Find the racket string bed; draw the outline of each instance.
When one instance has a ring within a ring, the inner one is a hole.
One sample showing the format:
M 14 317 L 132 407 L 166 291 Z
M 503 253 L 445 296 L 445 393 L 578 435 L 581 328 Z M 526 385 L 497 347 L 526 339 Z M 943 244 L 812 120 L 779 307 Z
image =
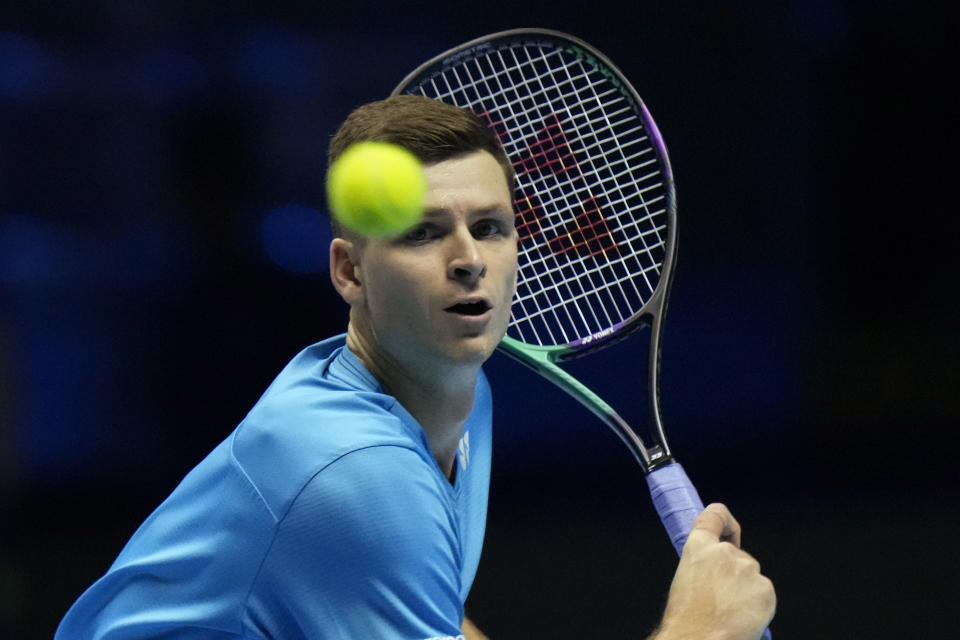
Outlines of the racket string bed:
M 620 288 L 620 297 L 626 297 L 621 287 L 622 279 L 607 280 L 594 278 L 593 274 L 599 269 L 598 255 L 602 254 L 605 260 L 610 260 L 607 251 L 612 252 L 617 245 L 608 226 L 599 211 L 600 206 L 589 188 L 577 157 L 584 157 L 582 149 L 575 149 L 565 131 L 565 123 L 573 133 L 572 138 L 575 142 L 585 138 L 584 126 L 593 133 L 592 123 L 585 109 L 582 96 L 577 95 L 572 105 L 586 116 L 585 123 L 577 123 L 578 115 L 571 112 L 571 103 L 561 100 L 562 108 L 556 108 L 551 104 L 544 117 L 542 109 L 538 110 L 545 122 L 549 119 L 550 123 L 546 129 L 552 151 L 559 149 L 561 169 L 554 175 L 568 175 L 568 183 L 556 199 L 571 211 L 582 210 L 571 219 L 576 226 L 577 239 L 571 236 L 572 229 L 565 229 L 568 242 L 561 242 L 560 251 L 565 254 L 570 250 L 582 255 L 581 246 L 586 248 L 588 255 L 581 260 L 580 266 L 585 267 L 580 276 L 574 276 L 579 286 L 579 278 L 585 276 L 596 297 L 587 298 L 575 294 L 569 297 L 569 304 L 579 307 L 581 299 L 592 312 L 597 308 L 602 289 Z M 609 303 L 600 302 L 599 308 L 607 320 L 605 327 L 627 319 L 615 299 L 607 290 Z M 575 87 L 577 78 L 569 75 L 570 67 L 564 63 L 562 69 L 567 77 L 558 77 L 556 69 L 536 78 L 541 90 L 538 95 L 546 93 L 542 83 L 545 77 L 554 86 L 561 88 L 568 82 Z M 593 328 L 587 327 L 587 335 L 597 332 L 601 327 L 596 324 Z M 611 305 L 616 314 L 616 321 L 612 324 L 609 312 Z M 545 67 L 549 70 L 551 62 L 546 60 L 541 51 L 541 58 Z M 599 246 L 591 246 L 591 240 L 599 240 Z M 542 153 L 547 156 L 549 152 L 544 144 Z M 586 224 L 586 230 L 581 224 L 581 218 Z M 563 282 L 569 282 L 569 278 L 562 277 Z M 582 330 L 577 337 L 584 337 Z M 557 238 L 564 238 L 563 234 L 558 234 Z M 598 234 L 597 225 L 602 225 Z M 551 132 L 551 125 L 556 129 Z
M 609 100 L 618 90 L 604 79 L 592 79 L 578 58 L 563 59 L 564 51 L 540 49 L 522 59 L 523 46 L 510 46 L 505 53 L 496 48 L 464 65 L 452 67 L 438 76 L 445 88 L 440 89 L 436 78 L 429 80 L 434 96 L 482 113 L 497 132 L 512 131 L 512 135 L 502 137 L 506 151 L 517 168 L 519 227 L 522 236 L 520 281 L 534 281 L 540 295 L 518 293 L 510 329 L 526 341 L 541 344 L 561 344 L 598 334 L 628 320 L 651 297 L 660 276 L 662 257 L 651 254 L 664 251 L 663 225 L 651 221 L 667 211 L 651 207 L 663 199 L 661 173 L 656 170 L 637 176 L 638 171 L 657 164 L 656 155 L 634 110 L 621 98 Z M 596 277 L 605 270 L 615 271 L 619 259 L 622 275 Z M 562 228 L 572 209 L 575 229 Z M 619 256 L 620 246 L 638 247 Z M 645 211 L 639 219 L 631 210 Z
M 558 120 L 557 111 L 564 111 L 552 107 L 545 110 L 544 103 L 562 94 L 563 83 L 550 74 L 553 90 L 543 84 L 544 72 L 529 75 L 522 87 L 529 94 L 525 109 L 519 112 L 513 108 L 520 100 L 496 105 L 492 110 L 499 121 L 527 131 L 538 138 L 537 143 L 531 143 L 518 136 L 511 147 L 519 175 L 531 177 L 534 169 L 542 165 L 552 151 L 554 145 L 542 144 L 540 138 L 545 132 L 547 142 L 552 142 L 549 119 Z M 599 327 L 611 321 L 606 306 L 599 307 L 604 320 L 597 317 L 596 305 L 586 305 L 587 314 L 580 304 L 582 297 L 571 285 L 571 279 L 567 277 L 555 277 L 564 269 L 555 252 L 540 250 L 540 260 L 553 262 L 553 266 L 544 270 L 527 256 L 524 271 L 537 274 L 539 280 L 546 278 L 552 283 L 548 290 L 560 294 L 560 288 L 566 288 L 565 295 L 545 296 L 548 300 L 557 299 L 560 303 L 535 304 L 533 314 L 525 311 L 526 304 L 521 307 L 528 319 L 554 312 L 553 325 L 558 326 L 564 343 L 572 339 L 566 328 L 575 327 L 579 318 L 581 327 Z M 582 206 L 575 198 L 579 189 L 569 189 L 570 185 L 556 184 L 549 187 L 533 184 L 524 190 L 537 194 L 541 203 L 546 195 L 552 202 L 562 202 L 567 209 Z M 535 216 L 533 221 L 537 226 L 534 233 L 538 235 L 546 231 L 556 231 L 554 227 L 544 225 L 542 218 Z M 543 172 L 542 181 L 555 180 L 556 174 L 568 169 L 560 156 L 560 172 Z M 560 343 L 553 334 L 550 322 L 543 325 L 553 344 Z M 518 149 L 533 150 L 535 145 L 540 146 L 536 152 L 522 155 Z M 555 314 L 557 309 L 563 309 L 566 321 Z M 515 316 L 513 325 L 522 336 L 519 322 Z M 537 132 L 532 122 L 540 122 L 541 131 Z M 525 241 L 534 236 L 525 232 Z M 516 50 L 512 49 L 512 58 L 516 60 Z M 578 337 L 582 332 L 577 330 L 572 337 Z M 590 288 L 596 288 L 596 282 L 590 282 Z M 590 271 L 583 275 L 592 280 Z M 509 112 L 509 117 L 503 117 L 504 110 Z M 567 147 L 565 139 L 562 144 Z M 549 70 L 549 62 L 545 68 Z

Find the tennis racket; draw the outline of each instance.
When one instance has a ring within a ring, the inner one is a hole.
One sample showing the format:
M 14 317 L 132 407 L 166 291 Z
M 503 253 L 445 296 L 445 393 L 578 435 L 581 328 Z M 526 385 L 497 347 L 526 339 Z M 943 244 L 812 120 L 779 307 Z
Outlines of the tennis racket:
M 678 554 L 704 505 L 681 465 L 675 461 L 664 432 L 659 401 L 660 338 L 676 256 L 676 194 L 666 147 L 653 119 L 635 89 L 608 59 L 583 41 L 562 33 L 541 29 L 517 29 L 481 37 L 439 55 L 409 74 L 392 93 L 420 94 L 474 110 L 496 132 L 516 171 L 515 213 L 519 242 L 519 282 L 508 331 L 499 349 L 546 377 L 594 413 L 622 439 L 644 470 L 654 505 Z M 648 392 L 650 435 L 646 441 L 605 401 L 557 365 L 611 344 L 649 325 Z

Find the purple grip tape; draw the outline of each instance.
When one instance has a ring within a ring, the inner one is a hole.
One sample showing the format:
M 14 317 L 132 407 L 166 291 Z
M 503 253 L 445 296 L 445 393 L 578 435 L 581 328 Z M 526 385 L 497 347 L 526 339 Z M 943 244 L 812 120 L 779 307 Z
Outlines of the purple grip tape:
M 704 505 L 681 465 L 677 463 L 671 463 L 650 473 L 646 477 L 655 508 L 679 556 L 696 517 L 703 511 Z
M 703 510 L 704 506 L 697 492 L 680 464 L 673 462 L 648 474 L 646 479 L 655 508 L 678 554 L 681 553 L 694 521 Z M 763 640 L 771 640 L 771 631 L 767 628 L 762 635 Z

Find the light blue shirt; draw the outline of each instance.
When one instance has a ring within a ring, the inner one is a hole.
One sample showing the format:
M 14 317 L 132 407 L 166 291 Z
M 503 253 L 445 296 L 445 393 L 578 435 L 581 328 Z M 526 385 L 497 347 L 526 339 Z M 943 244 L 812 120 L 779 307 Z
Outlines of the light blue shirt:
M 491 452 L 491 399 L 486 377 L 480 372 L 473 411 L 464 427 L 452 486 L 434 460 L 422 428 L 394 397 L 387 395 L 339 336 L 304 349 L 284 369 L 234 432 L 194 469 L 134 534 L 109 570 L 78 599 L 61 623 L 55 640 L 142 638 L 257 638 L 318 640 L 328 638 L 408 638 L 413 640 L 460 635 L 465 602 L 478 566 L 485 527 Z

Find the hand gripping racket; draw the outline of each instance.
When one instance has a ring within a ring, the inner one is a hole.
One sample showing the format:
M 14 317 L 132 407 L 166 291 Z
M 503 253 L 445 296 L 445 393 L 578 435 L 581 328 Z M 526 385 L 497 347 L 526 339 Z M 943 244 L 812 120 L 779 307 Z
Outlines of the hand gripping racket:
M 474 110 L 496 132 L 516 171 L 515 213 L 519 240 L 519 283 L 508 331 L 499 348 L 565 390 L 615 431 L 644 469 L 654 505 L 678 554 L 704 505 L 680 464 L 675 461 L 664 433 L 659 402 L 660 336 L 676 255 L 676 196 L 667 151 L 657 127 L 635 89 L 606 57 L 577 38 L 550 30 L 520 29 L 496 33 L 465 43 L 430 60 L 408 75 L 393 92 L 420 94 Z M 648 366 L 649 443 L 644 441 L 611 406 L 556 364 L 610 345 L 644 326 L 651 327 Z

